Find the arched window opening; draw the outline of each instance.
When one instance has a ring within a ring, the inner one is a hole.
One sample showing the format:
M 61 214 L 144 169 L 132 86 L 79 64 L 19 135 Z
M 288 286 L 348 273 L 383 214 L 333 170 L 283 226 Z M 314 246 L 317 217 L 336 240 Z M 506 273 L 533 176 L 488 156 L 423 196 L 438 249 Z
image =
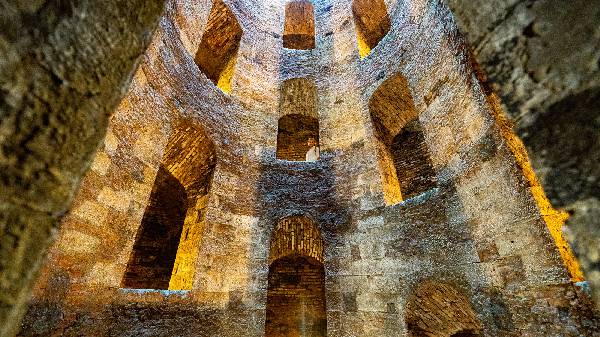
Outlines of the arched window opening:
M 243 32 L 235 16 L 222 0 L 215 0 L 211 10 L 205 31 L 202 37 L 201 42 L 195 57 L 195 61 L 201 71 L 216 85 L 224 92 L 231 93 L 231 84 L 234 72 L 237 55 L 241 39 Z
M 276 155 L 277 159 L 296 161 L 314 161 L 318 160 L 320 155 L 319 144 L 319 123 L 317 113 L 317 91 L 315 81 L 305 78 L 298 78 L 284 81 L 281 88 L 280 103 L 280 111 L 281 117 L 278 124 L 277 150 Z
M 385 203 L 391 205 L 420 194 L 436 186 L 436 176 L 426 143 L 422 126 L 418 119 L 418 114 L 406 80 L 402 75 L 397 74 L 384 82 L 375 92 L 369 101 L 369 108 L 374 130 L 381 168 Z
M 265 337 L 309 336 L 314 337 L 326 337 L 326 312 L 322 237 L 318 228 L 312 220 L 303 216 L 292 216 L 280 220 L 273 231 L 270 248 L 268 286 L 266 314 Z
M 123 288 L 187 290 L 191 290 L 195 271 L 195 267 L 203 229 L 210 186 L 216 161 L 213 143 L 207 137 L 199 126 L 183 122 L 173 133 L 169 140 L 140 226 L 138 231 L 122 283 Z
M 483 329 L 472 308 L 468 299 L 453 287 L 447 284 L 432 281 L 428 281 L 420 285 L 417 289 L 411 296 L 406 307 L 405 316 L 409 337 L 434 336 L 444 337 L 448 336 L 455 337 L 479 337 L 483 336 Z
M 315 48 L 315 31 L 314 8 L 311 2 L 306 0 L 290 1 L 286 6 L 285 15 L 285 21 L 283 39 L 283 44 L 284 48 L 303 50 L 306 50 Z
M 352 10 L 356 27 L 357 41 L 360 57 L 364 59 L 371 51 L 382 39 L 389 31 L 391 27 L 391 23 L 384 0 L 354 0 L 352 6 Z

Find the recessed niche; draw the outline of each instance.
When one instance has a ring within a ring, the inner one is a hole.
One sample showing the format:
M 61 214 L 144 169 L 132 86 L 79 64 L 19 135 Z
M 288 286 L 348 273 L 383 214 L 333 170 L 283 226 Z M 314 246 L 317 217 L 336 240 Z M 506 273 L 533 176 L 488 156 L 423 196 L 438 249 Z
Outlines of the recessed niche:
M 300 0 L 287 3 L 285 11 L 285 21 L 283 39 L 283 47 L 290 49 L 306 50 L 315 48 L 315 30 L 314 7 L 310 1 Z
M 397 74 L 384 82 L 374 93 L 369 102 L 369 108 L 378 150 L 382 176 L 384 196 L 387 205 L 391 205 L 427 191 L 436 186 L 436 175 L 427 146 L 422 126 L 418 119 L 418 115 L 407 81 L 401 74 Z
M 233 13 L 222 0 L 215 0 L 213 4 L 205 30 L 195 57 L 195 61 L 201 71 L 218 87 L 224 92 L 230 93 L 232 82 L 238 51 L 243 33 L 242 29 Z
M 356 29 L 357 41 L 360 57 L 363 58 L 370 54 L 371 50 L 375 47 L 390 30 L 391 26 L 391 22 L 388 14 L 387 7 L 384 0 L 354 0 L 352 4 L 352 10 Z
M 183 122 L 175 130 L 169 140 L 147 205 L 133 247 L 121 286 L 125 288 L 150 289 L 191 290 L 195 271 L 195 267 L 205 216 L 210 186 L 215 165 L 215 155 L 214 146 L 199 126 Z
M 306 78 L 298 78 L 284 81 L 281 87 L 279 108 L 281 117 L 278 122 L 277 151 L 276 154 L 277 159 L 296 161 L 313 161 L 318 160 L 320 154 L 319 147 L 319 123 L 317 113 L 317 90 L 314 80 Z
M 319 228 L 311 219 L 304 216 L 293 216 L 282 219 L 278 222 L 272 234 L 270 248 L 265 331 L 265 337 L 300 336 L 325 337 L 327 328 L 325 293 L 325 280 L 323 258 L 323 244 Z

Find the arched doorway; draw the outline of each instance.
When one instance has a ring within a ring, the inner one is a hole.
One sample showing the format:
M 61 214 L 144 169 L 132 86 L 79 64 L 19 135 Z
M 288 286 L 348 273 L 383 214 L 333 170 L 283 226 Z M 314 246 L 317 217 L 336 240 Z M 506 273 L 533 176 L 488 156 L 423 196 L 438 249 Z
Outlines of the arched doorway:
M 323 244 L 320 232 L 316 224 L 310 218 L 303 216 L 292 216 L 280 220 L 272 233 L 269 260 L 269 269 L 265 333 L 265 337 L 326 337 L 326 314 L 323 251 Z

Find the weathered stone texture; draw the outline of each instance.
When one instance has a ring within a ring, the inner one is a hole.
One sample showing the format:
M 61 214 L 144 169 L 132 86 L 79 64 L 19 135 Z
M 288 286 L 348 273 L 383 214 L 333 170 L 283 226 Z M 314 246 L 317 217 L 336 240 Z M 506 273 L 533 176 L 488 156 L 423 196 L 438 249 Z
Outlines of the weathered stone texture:
M 152 34 L 158 17 L 163 11 L 163 1 L 120 1 L 104 2 L 82 1 L 1 1 L 0 6 L 0 132 L 0 269 L 0 335 L 4 336 L 13 334 L 30 293 L 30 286 L 39 268 L 44 251 L 49 243 L 57 222 L 67 209 L 83 172 L 87 169 L 107 126 L 107 120 L 124 93 L 138 60 Z
M 571 242 L 583 262 L 583 267 L 594 290 L 600 288 L 599 270 L 587 261 L 598 254 L 597 250 L 590 250 L 587 241 L 589 237 L 600 237 L 598 223 L 586 215 L 597 205 L 600 198 L 600 146 L 600 128 L 598 103 L 600 95 L 600 2 L 579 0 L 573 1 L 547 1 L 513 0 L 491 2 L 479 1 L 447 0 L 461 31 L 468 38 L 478 62 L 487 74 L 490 82 L 501 98 L 505 109 L 514 123 L 515 131 L 523 138 L 534 168 L 554 206 L 568 210 L 573 215 L 567 224 L 573 234 Z M 600 291 L 596 296 L 600 301 Z

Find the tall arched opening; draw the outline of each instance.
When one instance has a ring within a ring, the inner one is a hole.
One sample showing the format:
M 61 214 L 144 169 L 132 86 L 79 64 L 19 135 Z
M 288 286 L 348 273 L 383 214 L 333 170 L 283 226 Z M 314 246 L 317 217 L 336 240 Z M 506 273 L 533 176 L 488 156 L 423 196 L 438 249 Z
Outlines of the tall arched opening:
M 204 225 L 209 192 L 216 160 L 214 146 L 212 142 L 205 134 L 201 127 L 191 122 L 182 122 L 174 130 L 167 144 L 153 188 L 138 231 L 122 283 L 123 288 L 191 290 L 195 271 L 195 266 Z
M 369 108 L 378 150 L 382 176 L 384 197 L 387 205 L 394 204 L 427 191 L 436 186 L 436 174 L 428 150 L 423 129 L 406 79 L 400 74 L 396 74 L 381 84 L 373 94 L 369 102 Z
M 314 80 L 307 78 L 296 78 L 284 81 L 281 87 L 279 108 L 281 117 L 278 122 L 277 151 L 276 154 L 277 159 L 296 161 L 317 161 L 320 155 L 319 146 L 319 123 L 317 109 L 317 88 Z
M 268 286 L 266 314 L 265 337 L 293 337 L 298 336 L 325 337 L 327 325 L 326 320 L 325 283 L 322 237 L 318 227 L 310 218 L 303 216 L 290 216 L 279 221 L 273 232 L 270 245 Z
M 283 47 L 290 49 L 307 50 L 315 48 L 315 30 L 314 7 L 310 1 L 306 0 L 296 0 L 286 3 L 284 32 L 283 37 Z

